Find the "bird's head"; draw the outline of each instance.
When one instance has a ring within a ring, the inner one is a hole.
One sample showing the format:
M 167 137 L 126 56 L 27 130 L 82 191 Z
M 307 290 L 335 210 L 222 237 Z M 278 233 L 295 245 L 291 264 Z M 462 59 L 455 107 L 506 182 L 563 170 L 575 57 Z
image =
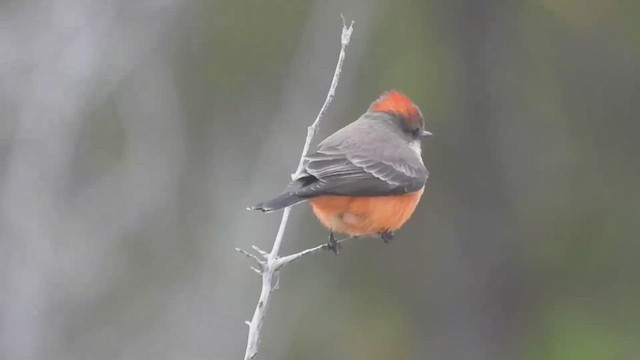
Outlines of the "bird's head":
M 391 90 L 383 93 L 377 100 L 373 102 L 369 108 L 369 112 L 381 112 L 393 116 L 402 133 L 407 136 L 409 140 L 418 141 L 424 137 L 432 135 L 429 131 L 425 130 L 425 126 L 423 116 L 419 108 L 404 94 L 396 90 Z

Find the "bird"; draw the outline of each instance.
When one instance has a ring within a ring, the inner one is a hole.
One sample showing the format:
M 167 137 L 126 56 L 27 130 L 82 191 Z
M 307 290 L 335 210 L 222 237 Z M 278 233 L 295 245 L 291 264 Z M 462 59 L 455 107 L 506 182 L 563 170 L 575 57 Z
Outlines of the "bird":
M 303 169 L 288 185 L 282 193 L 274 198 L 257 204 L 247 209 L 271 212 L 303 202 L 308 201 L 317 219 L 330 231 L 327 247 L 338 255 L 339 243 L 333 234 L 342 233 L 350 237 L 369 236 L 380 236 L 386 243 L 392 240 L 396 231 L 411 217 L 422 196 L 429 173 L 422 159 L 421 140 L 433 134 L 426 130 L 422 112 L 407 95 L 397 90 L 390 90 L 385 92 L 369 106 L 366 112 L 356 120 L 332 134 L 318 144 L 315 151 L 303 158 Z

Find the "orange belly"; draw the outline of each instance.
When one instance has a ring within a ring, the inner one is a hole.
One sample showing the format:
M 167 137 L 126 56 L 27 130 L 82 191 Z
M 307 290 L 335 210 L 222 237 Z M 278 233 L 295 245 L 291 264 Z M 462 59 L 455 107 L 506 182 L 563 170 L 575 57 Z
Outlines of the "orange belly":
M 423 189 L 416 192 L 393 196 L 360 197 L 344 196 L 319 196 L 308 200 L 315 214 L 323 225 L 333 231 L 355 236 L 374 234 L 386 231 L 394 231 L 400 228 L 412 215 L 423 193 Z

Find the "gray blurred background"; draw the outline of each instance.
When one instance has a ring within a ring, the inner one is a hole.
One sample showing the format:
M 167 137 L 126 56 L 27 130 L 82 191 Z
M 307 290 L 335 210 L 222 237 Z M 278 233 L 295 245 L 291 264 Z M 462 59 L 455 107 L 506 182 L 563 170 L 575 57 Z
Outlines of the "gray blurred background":
M 433 136 L 424 145 L 424 159 L 431 173 L 423 200 L 414 216 L 390 246 L 377 240 L 348 243 L 338 257 L 324 251 L 285 268 L 265 324 L 259 359 L 640 359 L 640 141 L 640 3 L 636 0 L 452 0 L 351 1 L 3 0 L 0 11 L 0 360 L 158 359 L 241 359 L 245 349 L 247 326 L 260 290 L 260 281 L 233 248 L 271 247 L 281 214 L 248 213 L 244 208 L 283 189 L 296 165 L 307 129 L 324 101 L 340 47 L 341 13 L 357 22 L 336 97 L 320 128 L 320 139 L 358 117 L 381 92 L 394 87 L 407 93 L 422 109 Z M 306 205 L 295 207 L 284 242 L 283 255 L 326 242 L 326 233 Z

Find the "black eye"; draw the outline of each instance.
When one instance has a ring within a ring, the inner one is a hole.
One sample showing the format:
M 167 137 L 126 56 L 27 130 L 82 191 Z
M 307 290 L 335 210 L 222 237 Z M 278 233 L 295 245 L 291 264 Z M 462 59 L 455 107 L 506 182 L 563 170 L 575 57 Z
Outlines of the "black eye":
M 419 137 L 420 136 L 422 131 L 421 130 L 420 128 L 416 128 L 411 130 L 411 134 L 415 137 Z

